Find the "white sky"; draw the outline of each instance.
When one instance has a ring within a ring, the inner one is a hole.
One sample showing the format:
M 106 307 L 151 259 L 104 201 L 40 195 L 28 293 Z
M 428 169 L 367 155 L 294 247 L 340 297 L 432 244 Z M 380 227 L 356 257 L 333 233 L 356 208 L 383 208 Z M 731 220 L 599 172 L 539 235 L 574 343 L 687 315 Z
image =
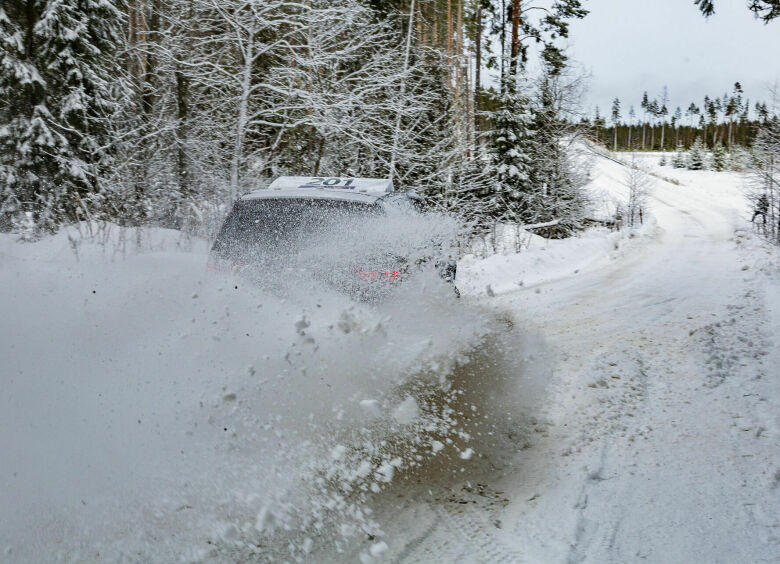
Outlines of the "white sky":
M 642 94 L 646 89 L 650 98 L 660 98 L 664 84 L 668 86 L 671 100 L 670 113 L 678 104 L 684 110 L 692 100 L 701 106 L 704 95 L 718 96 L 731 91 L 735 81 L 740 81 L 752 105 L 757 100 L 769 101 L 768 87 L 780 78 L 780 18 L 766 25 L 755 19 L 746 6 L 746 0 L 715 0 L 716 14 L 707 20 L 700 13 L 692 0 L 587 0 L 583 3 L 591 12 L 582 20 L 571 23 L 569 56 L 592 74 L 585 110 L 598 105 L 602 115 L 608 116 L 614 97 L 621 98 L 623 117 L 627 117 L 629 105 L 633 104 L 638 115 Z

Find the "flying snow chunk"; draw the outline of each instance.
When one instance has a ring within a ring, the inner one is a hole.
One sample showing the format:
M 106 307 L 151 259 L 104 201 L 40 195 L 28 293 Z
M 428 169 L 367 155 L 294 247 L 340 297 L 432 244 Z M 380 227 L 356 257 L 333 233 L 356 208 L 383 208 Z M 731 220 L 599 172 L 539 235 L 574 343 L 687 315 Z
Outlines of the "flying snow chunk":
M 347 450 L 344 445 L 338 445 L 332 449 L 330 455 L 332 460 L 339 460 L 343 457 Z
M 388 550 L 388 546 L 385 542 L 381 541 L 374 544 L 370 547 L 369 551 L 372 557 L 377 557 L 381 555 Z
M 374 417 L 378 417 L 382 415 L 381 405 L 378 400 L 370 399 L 360 401 L 360 408 L 369 415 Z
M 370 461 L 364 459 L 361 463 L 355 472 L 355 475 L 358 477 L 363 478 L 369 475 L 372 467 Z
M 439 452 L 444 448 L 444 444 L 442 442 L 438 441 L 434 441 L 431 443 L 432 449 L 434 454 Z
M 467 448 L 460 453 L 460 458 L 466 460 L 467 460 L 471 459 L 474 453 L 474 452 L 472 448 Z
M 304 553 L 309 554 L 311 553 L 311 551 L 313 543 L 312 539 L 308 537 L 306 537 L 303 542 L 301 547 Z
M 385 462 L 378 468 L 375 475 L 378 481 L 387 483 L 391 482 L 395 472 L 395 468 L 392 464 Z
M 223 524 L 219 531 L 219 536 L 225 541 L 231 542 L 236 541 L 239 537 L 239 531 L 235 525 L 231 524 Z
M 261 509 L 257 516 L 256 521 L 255 528 L 258 532 L 262 533 L 269 530 L 273 529 L 276 522 L 275 516 L 271 510 L 266 506 Z
M 407 396 L 407 398 L 400 404 L 395 409 L 392 414 L 393 417 L 398 423 L 403 425 L 412 423 L 419 415 L 419 408 L 415 398 L 411 396 Z

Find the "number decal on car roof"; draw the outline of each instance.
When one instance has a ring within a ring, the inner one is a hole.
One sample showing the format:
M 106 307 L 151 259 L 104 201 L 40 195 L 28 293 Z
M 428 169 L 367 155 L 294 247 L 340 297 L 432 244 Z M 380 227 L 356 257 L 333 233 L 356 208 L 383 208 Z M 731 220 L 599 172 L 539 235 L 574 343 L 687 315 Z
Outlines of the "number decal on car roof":
M 393 192 L 393 183 L 388 179 L 345 177 L 318 177 L 296 176 L 282 176 L 274 180 L 267 188 L 274 190 L 286 190 L 309 189 L 348 191 L 365 193 L 377 196 L 382 196 Z
M 315 177 L 298 186 L 300 188 L 321 188 L 325 187 L 333 189 L 343 189 L 352 190 L 356 188 L 352 184 L 355 178 L 340 179 L 342 178 L 333 178 Z

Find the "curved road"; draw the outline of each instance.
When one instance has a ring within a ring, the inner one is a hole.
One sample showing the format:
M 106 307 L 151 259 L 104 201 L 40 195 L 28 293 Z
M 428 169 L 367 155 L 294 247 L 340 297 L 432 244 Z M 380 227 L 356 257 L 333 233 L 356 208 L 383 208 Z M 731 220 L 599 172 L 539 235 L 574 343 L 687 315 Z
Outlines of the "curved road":
M 398 562 L 780 562 L 780 384 L 777 313 L 767 307 L 767 297 L 779 292 L 775 251 L 768 250 L 746 231 L 738 176 L 682 171 L 682 185 L 655 181 L 650 204 L 657 223 L 644 235 L 623 242 L 621 249 L 586 272 L 496 299 L 498 308 L 512 311 L 520 325 L 535 325 L 553 360 L 552 376 L 542 412 L 504 433 L 510 453 L 484 453 L 480 469 L 443 484 L 422 483 L 384 497 L 377 511 L 392 548 L 383 556 Z

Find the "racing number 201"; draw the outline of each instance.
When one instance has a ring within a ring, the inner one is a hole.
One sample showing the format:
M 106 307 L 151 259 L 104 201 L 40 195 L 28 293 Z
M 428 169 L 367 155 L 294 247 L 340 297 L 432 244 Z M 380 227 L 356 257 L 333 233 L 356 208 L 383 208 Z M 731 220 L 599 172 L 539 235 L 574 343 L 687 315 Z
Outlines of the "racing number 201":
M 342 185 L 342 178 L 322 178 L 318 177 L 312 179 L 309 184 L 314 185 L 332 186 L 339 185 L 347 187 L 351 185 L 354 179 L 346 179 Z

